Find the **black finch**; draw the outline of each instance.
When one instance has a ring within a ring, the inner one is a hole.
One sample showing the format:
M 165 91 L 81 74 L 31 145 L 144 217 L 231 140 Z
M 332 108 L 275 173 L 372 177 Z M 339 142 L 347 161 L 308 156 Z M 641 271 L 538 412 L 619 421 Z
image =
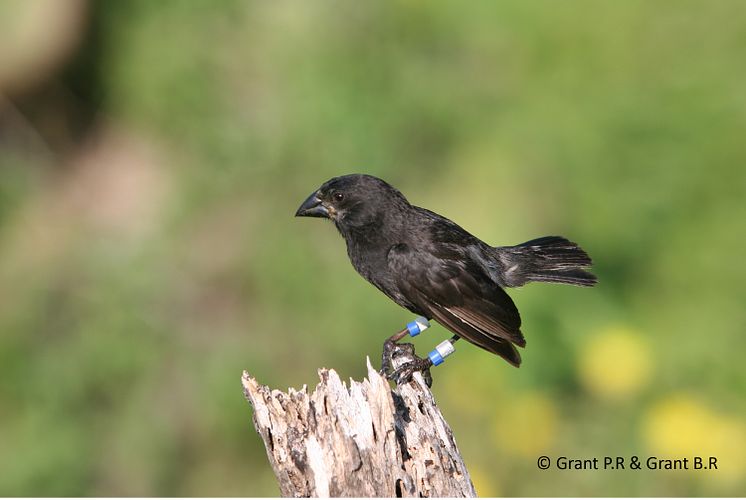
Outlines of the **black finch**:
M 395 302 L 413 313 L 436 321 L 458 336 L 485 350 L 498 355 L 517 368 L 522 360 L 515 346 L 524 347 L 526 342 L 520 329 L 521 319 L 517 308 L 504 289 L 536 281 L 568 284 L 588 287 L 597 283 L 596 277 L 587 270 L 592 264 L 591 257 L 576 244 L 560 236 L 546 236 L 512 246 L 490 246 L 451 221 L 429 210 L 410 204 L 399 191 L 381 179 L 369 175 L 353 174 L 332 178 L 309 196 L 296 212 L 296 216 L 322 217 L 331 219 L 345 240 L 350 260 L 356 271 Z

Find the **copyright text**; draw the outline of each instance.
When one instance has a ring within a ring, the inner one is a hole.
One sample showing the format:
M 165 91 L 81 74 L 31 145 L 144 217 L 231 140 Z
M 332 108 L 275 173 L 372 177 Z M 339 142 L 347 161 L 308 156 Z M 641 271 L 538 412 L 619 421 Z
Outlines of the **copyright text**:
M 544 470 L 552 468 L 559 470 L 718 470 L 717 457 L 710 456 L 704 457 L 680 457 L 676 458 L 651 456 L 647 457 L 632 456 L 628 457 L 616 456 L 592 457 L 575 457 L 559 456 L 554 459 L 547 456 L 540 456 L 537 461 L 538 468 Z

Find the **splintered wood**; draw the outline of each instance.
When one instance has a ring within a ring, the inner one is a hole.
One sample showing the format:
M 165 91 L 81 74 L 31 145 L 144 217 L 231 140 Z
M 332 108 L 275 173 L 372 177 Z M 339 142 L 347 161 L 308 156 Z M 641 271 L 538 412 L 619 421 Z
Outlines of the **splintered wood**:
M 372 368 L 368 359 L 368 375 L 363 381 L 344 384 L 334 370 L 319 369 L 320 382 L 310 395 L 306 387 L 299 391 L 292 389 L 285 393 L 261 385 L 245 371 L 242 378 L 245 395 L 254 408 L 254 425 L 264 442 L 283 497 L 475 497 L 475 491 L 450 429 L 437 407 L 432 393 L 418 372 L 411 381 L 392 390 L 387 380 Z

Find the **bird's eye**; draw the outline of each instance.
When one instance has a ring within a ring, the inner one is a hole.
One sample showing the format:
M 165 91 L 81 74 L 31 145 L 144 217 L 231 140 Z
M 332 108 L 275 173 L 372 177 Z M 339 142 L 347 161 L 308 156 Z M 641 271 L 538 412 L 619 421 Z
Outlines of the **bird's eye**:
M 344 194 L 341 192 L 335 192 L 333 195 L 334 200 L 340 202 L 338 201 L 342 201 L 344 198 Z

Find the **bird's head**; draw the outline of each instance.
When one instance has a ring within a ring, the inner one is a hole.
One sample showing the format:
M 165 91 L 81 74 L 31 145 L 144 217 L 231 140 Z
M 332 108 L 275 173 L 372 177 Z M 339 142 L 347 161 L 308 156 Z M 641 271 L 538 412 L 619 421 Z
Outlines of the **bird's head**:
M 398 206 L 408 203 L 400 192 L 384 181 L 373 176 L 362 174 L 352 174 L 333 178 L 326 182 L 306 199 L 296 212 L 296 216 L 318 217 L 331 219 L 341 231 L 347 228 L 352 228 L 367 225 L 381 218 L 385 212 L 393 206 Z

